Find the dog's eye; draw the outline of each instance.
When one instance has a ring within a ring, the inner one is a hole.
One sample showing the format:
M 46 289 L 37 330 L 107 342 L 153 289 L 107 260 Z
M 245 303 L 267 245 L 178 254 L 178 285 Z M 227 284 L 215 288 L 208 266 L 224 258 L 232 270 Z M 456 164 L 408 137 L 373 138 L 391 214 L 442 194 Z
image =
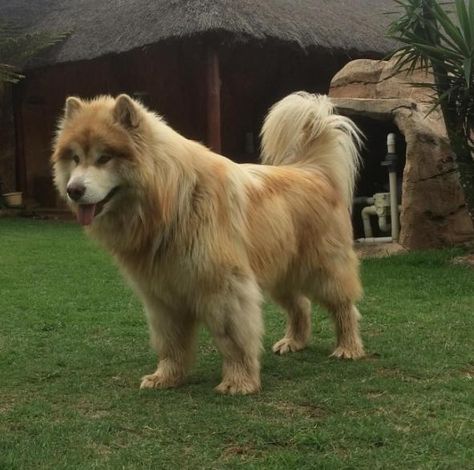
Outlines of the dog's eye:
M 102 165 L 106 163 L 110 160 L 111 160 L 112 156 L 110 155 L 101 155 L 97 160 L 97 164 Z
M 73 158 L 73 161 L 77 164 L 75 165 L 79 164 L 80 159 L 78 155 L 73 155 L 72 160 Z

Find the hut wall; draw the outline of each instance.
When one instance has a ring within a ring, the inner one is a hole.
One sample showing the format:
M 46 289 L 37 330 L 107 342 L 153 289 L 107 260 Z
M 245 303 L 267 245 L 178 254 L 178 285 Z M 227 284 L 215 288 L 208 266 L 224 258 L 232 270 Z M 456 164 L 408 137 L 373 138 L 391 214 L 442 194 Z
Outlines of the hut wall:
M 205 43 L 192 43 L 177 42 L 156 45 L 126 53 L 108 56 L 91 61 L 71 63 L 31 71 L 24 82 L 18 123 L 23 133 L 23 149 L 25 166 L 24 170 L 26 195 L 43 207 L 53 207 L 61 204 L 57 199 L 52 183 L 49 160 L 55 127 L 66 97 L 72 95 L 88 98 L 101 94 L 128 93 L 139 97 L 147 106 L 161 114 L 171 126 L 187 137 L 202 142 L 206 141 L 206 96 Z M 313 92 L 327 92 L 331 77 L 347 59 L 337 55 L 324 55 L 320 50 L 306 53 L 270 44 L 265 47 L 253 45 L 239 46 L 217 46 L 221 64 L 222 122 L 222 153 L 238 162 L 257 161 L 259 146 L 258 136 L 264 116 L 272 104 L 290 92 L 304 89 Z M 246 133 L 253 133 L 254 151 L 246 151 L 245 140 Z
M 21 122 L 16 122 L 23 130 L 24 140 L 23 145 L 26 179 L 26 195 L 44 207 L 52 207 L 58 204 L 52 182 L 50 165 L 49 161 L 56 123 L 61 114 L 66 96 L 74 95 L 87 98 L 102 94 L 112 94 L 127 93 L 138 96 L 148 106 L 165 116 L 167 122 L 180 132 L 194 139 L 203 141 L 205 134 L 204 109 L 199 75 L 201 71 L 195 65 L 194 60 L 182 59 L 185 52 L 178 45 L 160 48 L 156 47 L 127 54 L 107 57 L 98 60 L 68 64 L 30 72 L 24 83 L 21 106 Z
M 259 135 L 265 115 L 275 102 L 292 92 L 302 90 L 320 93 L 328 93 L 330 79 L 345 61 L 344 57 L 324 54 L 320 51 L 311 51 L 306 54 L 298 50 L 290 49 L 274 45 L 270 47 L 256 47 L 242 46 L 221 52 L 222 100 L 222 127 L 223 154 L 239 162 L 256 162 L 259 154 Z M 254 152 L 249 153 L 245 144 L 247 132 L 253 135 Z

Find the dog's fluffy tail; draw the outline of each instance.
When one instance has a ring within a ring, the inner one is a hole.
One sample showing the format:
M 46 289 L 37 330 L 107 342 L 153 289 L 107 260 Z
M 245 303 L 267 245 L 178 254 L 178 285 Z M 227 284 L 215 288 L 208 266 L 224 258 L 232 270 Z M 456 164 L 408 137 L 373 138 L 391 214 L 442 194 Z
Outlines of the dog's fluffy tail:
M 334 113 L 334 105 L 326 95 L 316 95 L 304 92 L 298 92 L 285 97 L 271 108 L 265 119 L 261 134 L 262 142 L 262 163 L 270 165 L 297 165 L 304 168 L 311 167 L 321 170 L 341 192 L 347 205 L 351 210 L 355 181 L 360 164 L 359 148 L 362 142 L 362 134 L 355 124 L 348 118 Z

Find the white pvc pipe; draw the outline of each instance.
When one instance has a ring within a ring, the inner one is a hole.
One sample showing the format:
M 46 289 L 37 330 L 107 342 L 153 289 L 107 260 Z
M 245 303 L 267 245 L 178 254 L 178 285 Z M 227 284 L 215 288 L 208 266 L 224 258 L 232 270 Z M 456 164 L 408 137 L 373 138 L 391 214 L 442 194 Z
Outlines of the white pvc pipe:
M 393 241 L 391 237 L 373 237 L 369 238 L 361 238 L 356 240 L 357 243 L 365 243 L 369 244 L 380 243 L 388 243 Z
M 391 232 L 393 241 L 398 241 L 399 233 L 399 220 L 398 209 L 397 186 L 397 176 L 395 171 L 390 171 L 389 174 L 390 207 L 391 215 Z M 396 154 L 396 137 L 394 133 L 389 133 L 387 136 L 387 146 L 388 154 Z
M 390 172 L 389 175 L 390 199 L 391 221 L 391 232 L 393 241 L 398 241 L 399 233 L 399 216 L 398 211 L 397 188 L 397 177 L 396 172 Z
M 377 216 L 378 225 L 381 232 L 390 232 L 391 228 L 391 224 L 387 220 L 387 216 L 378 214 L 375 206 L 365 206 L 361 212 L 361 216 L 363 223 L 364 232 L 365 238 L 369 238 L 373 237 L 373 232 L 372 227 L 370 221 L 370 215 Z
M 365 237 L 368 238 L 373 237 L 373 233 L 370 221 L 370 215 L 377 215 L 376 209 L 375 206 L 367 206 L 362 209 L 361 214 L 362 219 L 363 223 L 364 233 Z
M 380 216 L 378 216 L 378 223 L 379 227 L 382 232 L 390 232 L 391 228 L 391 224 L 389 222 L 388 224 L 387 217 L 384 215 Z
M 362 196 L 360 197 L 355 197 L 353 202 L 355 203 L 353 204 L 363 204 L 372 205 L 374 202 L 374 198 L 372 197 L 368 197 Z
M 396 141 L 396 137 L 395 133 L 389 133 L 387 136 L 387 149 L 389 154 L 395 154 L 396 152 L 396 147 L 395 145 Z
M 382 243 L 398 241 L 399 233 L 399 211 L 402 207 L 398 205 L 397 190 L 397 176 L 395 171 L 390 171 L 389 176 L 390 206 L 390 211 L 391 223 L 388 223 L 385 215 L 378 215 L 374 205 L 367 206 L 362 209 L 361 214 L 363 222 L 365 238 L 355 240 L 359 243 Z M 391 231 L 391 237 L 373 237 L 373 233 L 370 221 L 370 215 L 377 215 L 379 227 L 381 231 Z M 396 154 L 396 137 L 394 133 L 387 134 L 387 146 L 388 154 Z M 354 202 L 370 204 L 374 204 L 374 198 L 366 197 L 358 197 Z

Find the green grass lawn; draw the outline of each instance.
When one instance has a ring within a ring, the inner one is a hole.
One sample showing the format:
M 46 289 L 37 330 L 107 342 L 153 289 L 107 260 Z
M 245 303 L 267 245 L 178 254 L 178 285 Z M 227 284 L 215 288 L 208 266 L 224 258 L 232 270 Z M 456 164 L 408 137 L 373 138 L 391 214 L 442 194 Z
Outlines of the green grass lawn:
M 61 468 L 239 468 L 371 468 L 474 468 L 474 269 L 451 264 L 450 259 L 460 254 L 460 250 L 432 251 L 364 261 L 362 270 L 366 296 L 360 306 L 363 316 L 362 331 L 369 357 L 356 363 L 328 359 L 334 339 L 331 322 L 323 312 L 315 309 L 313 342 L 307 350 L 279 358 L 271 353 L 271 345 L 283 335 L 284 317 L 270 304 L 265 306 L 266 329 L 262 373 L 263 391 L 259 395 L 243 397 L 219 396 L 213 390 L 220 377 L 220 357 L 206 332 L 202 331 L 197 362 L 185 386 L 167 391 L 138 391 L 140 376 L 155 371 L 155 356 L 149 346 L 147 328 L 140 304 L 124 284 L 108 256 L 86 239 L 75 224 L 5 219 L 0 219 L 0 469 Z

